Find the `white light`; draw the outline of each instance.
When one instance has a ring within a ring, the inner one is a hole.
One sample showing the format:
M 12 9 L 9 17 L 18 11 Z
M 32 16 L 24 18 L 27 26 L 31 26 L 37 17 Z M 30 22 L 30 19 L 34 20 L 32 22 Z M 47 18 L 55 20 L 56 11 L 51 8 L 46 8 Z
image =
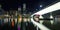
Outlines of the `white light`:
M 36 14 L 42 15 L 50 12 L 56 11 L 60 9 L 60 2 L 57 3 L 51 6 L 41 10 L 40 11 L 33 14 L 32 16 Z
M 17 23 L 17 18 L 15 18 L 15 23 Z
M 24 18 L 24 22 L 27 22 L 27 20 L 28 19 Z
M 43 19 L 43 17 L 42 16 L 38 17 Z
M 40 20 L 40 24 L 44 23 L 43 22 L 43 20 Z M 43 16 L 39 15 L 41 16 L 38 18 L 43 19 Z
M 52 19 L 53 17 L 51 14 L 50 18 Z
M 8 18 L 5 18 L 4 21 L 4 23 L 8 22 Z
M 22 8 L 18 8 L 19 12 L 21 9 Z
M 39 6 L 42 7 L 42 5 Z
M 52 20 L 50 20 L 51 24 L 53 24 L 55 22 Z
M 6 14 L 8 15 L 3 15 L 6 16 L 8 17 L 10 15 Z
M 23 4 L 23 8 L 26 8 L 26 4 Z

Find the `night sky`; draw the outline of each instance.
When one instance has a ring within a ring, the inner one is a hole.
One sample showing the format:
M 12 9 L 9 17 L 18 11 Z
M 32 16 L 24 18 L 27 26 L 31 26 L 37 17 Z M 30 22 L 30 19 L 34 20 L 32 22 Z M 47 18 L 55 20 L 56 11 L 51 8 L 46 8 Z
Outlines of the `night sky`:
M 18 5 L 17 0 L 0 0 L 0 4 L 2 4 L 2 7 L 5 11 L 9 11 L 10 9 L 13 10 L 17 10 L 17 5 L 18 7 L 17 3 Z
M 2 8 L 7 11 L 11 9 L 13 10 L 17 10 L 18 7 L 22 6 L 23 3 L 26 3 L 28 13 L 30 11 L 31 12 L 36 11 L 36 9 L 42 9 L 47 6 L 56 1 L 58 0 L 0 0 L 0 4 L 2 4 Z M 44 6 L 40 8 L 40 5 L 42 5 Z M 37 11 L 38 11 L 39 10 L 37 10 Z
M 40 8 L 40 10 L 49 5 L 57 1 L 58 0 L 20 0 L 19 4 L 18 2 L 19 5 L 17 6 L 24 4 L 22 3 L 26 3 L 27 7 L 27 11 L 25 12 L 30 12 L 34 13 L 38 11 L 39 11 Z M 41 9 L 40 6 L 40 5 L 42 5 Z M 36 10 L 37 9 L 39 10 Z

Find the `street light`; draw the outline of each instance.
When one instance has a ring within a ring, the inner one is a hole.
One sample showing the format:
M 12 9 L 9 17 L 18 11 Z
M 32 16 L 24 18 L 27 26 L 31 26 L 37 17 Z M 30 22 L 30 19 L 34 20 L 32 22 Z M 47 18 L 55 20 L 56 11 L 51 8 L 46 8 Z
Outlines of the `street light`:
M 53 19 L 52 13 L 50 13 L 50 19 Z M 51 24 L 55 23 L 54 22 L 54 20 L 50 20 Z

